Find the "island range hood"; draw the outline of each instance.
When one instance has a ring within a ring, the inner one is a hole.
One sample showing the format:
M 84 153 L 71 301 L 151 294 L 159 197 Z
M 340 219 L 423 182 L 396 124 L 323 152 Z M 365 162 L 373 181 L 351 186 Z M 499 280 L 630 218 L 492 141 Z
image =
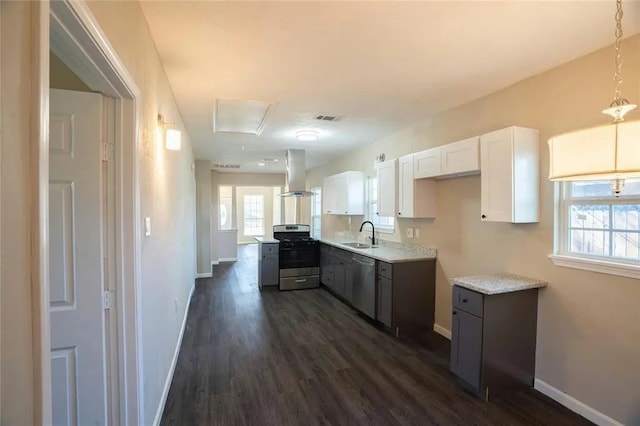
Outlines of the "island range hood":
M 286 167 L 286 183 L 285 192 L 280 195 L 284 197 L 299 197 L 312 196 L 313 193 L 306 190 L 305 176 L 306 170 L 305 151 L 298 149 L 289 149 L 287 151 L 285 163 Z

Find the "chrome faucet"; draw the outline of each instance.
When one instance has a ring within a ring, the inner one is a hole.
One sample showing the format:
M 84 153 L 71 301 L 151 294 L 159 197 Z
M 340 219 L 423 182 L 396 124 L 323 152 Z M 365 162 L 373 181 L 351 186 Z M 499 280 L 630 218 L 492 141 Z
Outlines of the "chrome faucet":
M 364 221 L 361 225 L 360 230 L 358 231 L 362 232 L 364 225 L 368 223 L 371 225 L 372 229 L 372 236 L 370 237 L 371 241 L 371 245 L 375 245 L 375 228 L 374 224 L 370 221 Z

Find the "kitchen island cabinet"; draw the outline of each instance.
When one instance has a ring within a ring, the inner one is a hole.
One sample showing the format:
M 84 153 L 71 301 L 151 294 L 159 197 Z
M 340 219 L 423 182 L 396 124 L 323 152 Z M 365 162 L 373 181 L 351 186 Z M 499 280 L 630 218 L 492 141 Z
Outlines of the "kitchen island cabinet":
M 538 288 L 546 286 L 545 282 L 509 274 L 453 278 L 452 303 L 452 331 L 450 368 L 464 387 L 486 400 L 491 396 L 502 394 L 518 386 L 533 386 L 535 366 L 537 310 Z

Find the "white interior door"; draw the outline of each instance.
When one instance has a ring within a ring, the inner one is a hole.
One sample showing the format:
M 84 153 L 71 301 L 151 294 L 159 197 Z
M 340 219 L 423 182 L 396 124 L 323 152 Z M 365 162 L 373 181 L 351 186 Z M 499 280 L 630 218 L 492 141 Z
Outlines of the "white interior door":
M 50 280 L 51 351 L 53 410 L 54 425 L 101 425 L 107 422 L 107 401 L 105 319 L 103 304 L 104 271 L 103 266 L 103 176 L 102 172 L 103 98 L 100 94 L 55 90 L 51 90 L 50 101 Z

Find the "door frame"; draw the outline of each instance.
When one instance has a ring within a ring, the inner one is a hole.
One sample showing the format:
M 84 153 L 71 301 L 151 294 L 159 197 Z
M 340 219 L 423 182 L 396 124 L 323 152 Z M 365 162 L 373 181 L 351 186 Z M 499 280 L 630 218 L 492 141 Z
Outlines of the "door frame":
M 142 407 L 143 395 L 140 302 L 139 298 L 141 277 L 140 260 L 141 242 L 139 166 L 141 113 L 140 90 L 102 31 L 84 1 L 74 0 L 32 2 L 32 52 L 33 68 L 31 158 L 33 206 L 31 215 L 32 231 L 32 264 L 34 395 L 34 419 L 37 424 L 50 424 L 52 419 L 51 372 L 50 360 L 49 261 L 48 235 L 49 231 L 49 52 L 50 48 L 74 70 L 91 88 L 115 99 L 116 109 L 115 168 L 115 227 L 116 301 L 118 321 L 118 388 L 120 412 L 119 424 L 134 425 L 145 423 Z

